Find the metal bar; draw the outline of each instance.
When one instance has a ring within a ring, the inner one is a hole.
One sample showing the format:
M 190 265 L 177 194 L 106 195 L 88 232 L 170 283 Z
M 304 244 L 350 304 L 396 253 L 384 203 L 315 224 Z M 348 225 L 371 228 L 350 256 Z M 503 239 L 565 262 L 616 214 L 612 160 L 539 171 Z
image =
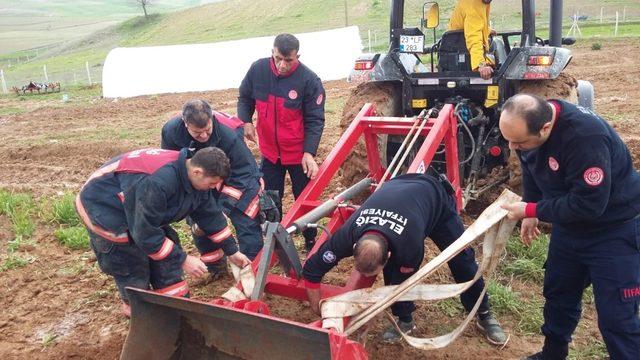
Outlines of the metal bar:
M 416 133 L 413 137 L 409 145 L 401 159 L 399 164 L 398 165 L 394 170 L 392 176 L 391 175 L 392 178 L 396 176 L 402 164 L 403 164 L 407 157 L 410 152 L 410 151 L 417 140 L 420 132 L 421 132 L 425 125 L 428 120 L 429 117 L 433 110 L 429 110 L 425 117 L 425 111 L 424 109 L 421 113 L 422 117 L 421 116 L 422 120 L 417 132 Z
M 330 153 L 320 167 L 316 178 L 311 180 L 292 207 L 283 218 L 282 225 L 286 228 L 292 224 L 293 220 L 299 218 L 307 212 L 302 209 L 302 202 L 310 200 L 317 200 L 321 195 L 333 177 L 354 147 L 363 131 L 360 119 L 365 116 L 369 116 L 375 112 L 375 107 L 368 103 L 361 110 Z
M 425 139 L 408 170 L 407 173 L 425 173 L 435 154 L 441 142 L 445 139 L 445 146 L 447 146 L 447 140 L 450 148 L 455 148 L 455 158 L 452 153 L 444 156 L 447 163 L 447 175 L 452 175 L 453 179 L 449 179 L 454 187 L 456 194 L 456 200 L 460 210 L 462 202 L 462 193 L 459 186 L 459 171 L 452 168 L 458 164 L 457 153 L 457 124 L 452 121 L 453 105 L 447 103 L 440 112 L 433 127 Z
M 308 301 L 304 281 L 288 278 L 273 274 L 268 274 L 265 290 L 270 294 L 281 296 L 301 301 Z M 325 284 L 321 284 L 321 293 L 323 298 L 335 296 L 351 290 L 340 286 Z
M 267 223 L 266 238 L 261 253 L 258 268 L 255 274 L 255 285 L 251 296 L 251 300 L 258 300 L 261 298 L 264 291 L 268 273 L 271 266 L 271 259 L 275 249 L 275 245 L 276 241 L 275 236 L 275 232 L 277 229 L 277 223 Z
M 365 178 L 342 192 L 333 198 L 325 202 L 321 205 L 310 211 L 293 222 L 292 226 L 295 226 L 298 232 L 303 231 L 309 223 L 314 223 L 328 215 L 335 210 L 339 203 L 349 200 L 368 188 L 372 183 L 372 178 Z
M 448 115 L 448 128 L 444 136 L 445 152 L 445 156 L 447 177 L 454 189 L 457 206 L 458 212 L 463 208 L 462 199 L 462 191 L 461 186 L 458 147 L 458 140 L 457 136 L 458 132 L 458 123 L 453 111 Z
M 409 131 L 405 137 L 400 147 L 394 156 L 391 162 L 385 171 L 381 179 L 379 180 L 378 187 L 382 185 L 385 181 L 390 172 L 396 165 L 397 161 L 404 149 L 406 145 L 408 140 L 411 136 L 416 128 L 418 121 L 418 117 L 414 118 L 413 124 Z M 424 120 L 422 124 L 424 126 Z
M 364 127 L 364 135 L 365 145 L 367 157 L 369 168 L 369 177 L 376 177 L 382 172 L 383 168 L 380 155 L 378 148 L 378 136 L 369 130 L 368 128 Z

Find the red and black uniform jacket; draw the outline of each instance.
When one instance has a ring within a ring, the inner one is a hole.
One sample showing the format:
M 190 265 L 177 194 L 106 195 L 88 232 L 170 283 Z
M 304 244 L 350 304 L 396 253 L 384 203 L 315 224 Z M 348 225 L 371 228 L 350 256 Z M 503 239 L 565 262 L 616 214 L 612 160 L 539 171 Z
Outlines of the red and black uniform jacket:
M 585 234 L 633 219 L 640 213 L 640 176 L 634 168 L 629 151 L 621 139 L 609 124 L 590 110 L 562 101 L 554 100 L 550 102 L 556 109 L 557 117 L 549 137 L 545 143 L 536 149 L 518 152 L 522 164 L 524 193 L 523 200 L 527 202 L 526 215 L 562 227 L 571 232 Z
M 325 93 L 321 81 L 316 74 L 304 65 L 300 63 L 285 75 L 279 75 L 272 58 L 265 58 L 254 62 L 240 85 L 237 112 L 239 118 L 246 123 L 251 122 L 253 114 L 257 109 L 257 128 L 260 150 L 263 156 L 273 164 L 280 160 L 282 165 L 293 165 L 300 164 L 304 152 L 316 155 L 321 136 L 323 131 L 325 118 L 324 113 Z
M 225 218 L 217 204 L 213 191 L 201 191 L 194 189 L 188 178 L 186 166 L 186 150 L 180 152 L 157 149 L 145 149 L 129 152 L 112 159 L 92 174 L 81 190 L 76 199 L 76 208 L 82 220 L 90 231 L 108 240 L 121 243 L 132 241 L 153 260 L 158 261 L 167 259 L 183 263 L 187 255 L 167 237 L 162 227 L 181 220 L 188 216 L 192 218 L 213 242 L 221 243 L 225 254 L 231 255 L 238 251 L 237 246 Z
M 259 213 L 259 194 L 263 186 L 261 180 L 262 175 L 257 166 L 255 159 L 241 137 L 236 131 L 238 127 L 237 123 L 243 124 L 239 119 L 220 112 L 213 111 L 213 131 L 208 141 L 204 143 L 197 142 L 189 133 L 180 115 L 173 118 L 163 126 L 162 131 L 161 148 L 169 150 L 180 150 L 184 148 L 191 149 L 194 153 L 203 148 L 212 146 L 220 148 L 230 160 L 231 172 L 229 178 L 225 180 L 224 185 L 220 191 L 222 200 L 253 218 Z
M 452 200 L 438 180 L 428 175 L 418 174 L 406 174 L 388 181 L 365 201 L 357 211 L 352 214 L 342 227 L 312 255 L 306 261 L 303 268 L 303 277 L 308 288 L 316 288 L 325 274 L 338 264 L 341 259 L 352 256 L 354 244 L 367 232 L 376 232 L 382 234 L 387 241 L 393 264 L 400 266 L 400 272 L 413 272 L 419 269 L 424 256 L 424 240 L 442 219 L 447 208 L 446 204 Z

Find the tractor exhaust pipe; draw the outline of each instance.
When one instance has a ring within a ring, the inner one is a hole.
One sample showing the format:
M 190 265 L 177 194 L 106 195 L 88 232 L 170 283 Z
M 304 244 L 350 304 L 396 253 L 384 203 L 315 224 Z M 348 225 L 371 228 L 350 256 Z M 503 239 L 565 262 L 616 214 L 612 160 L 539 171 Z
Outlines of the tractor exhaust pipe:
M 550 7 L 550 16 L 549 39 L 549 45 L 551 46 L 558 47 L 562 46 L 562 27 L 563 5 L 563 0 L 551 0 Z
M 535 0 L 522 0 L 522 33 L 520 42 L 522 47 L 531 46 L 535 45 L 536 36 L 535 23 Z

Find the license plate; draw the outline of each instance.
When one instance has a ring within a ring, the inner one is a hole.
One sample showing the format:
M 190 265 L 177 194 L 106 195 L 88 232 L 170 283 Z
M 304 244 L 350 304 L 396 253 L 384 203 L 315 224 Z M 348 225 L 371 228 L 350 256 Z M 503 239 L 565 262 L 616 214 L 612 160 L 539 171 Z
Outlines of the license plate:
M 424 36 L 420 36 L 400 35 L 400 51 L 407 53 L 424 53 Z

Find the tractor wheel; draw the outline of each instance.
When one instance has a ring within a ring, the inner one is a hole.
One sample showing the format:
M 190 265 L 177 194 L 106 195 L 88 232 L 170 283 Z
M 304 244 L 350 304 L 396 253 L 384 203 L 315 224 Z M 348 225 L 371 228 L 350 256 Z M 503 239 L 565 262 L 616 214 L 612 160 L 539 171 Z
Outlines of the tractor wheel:
M 340 124 L 343 133 L 354 119 L 365 103 L 374 103 L 377 116 L 397 116 L 399 112 L 399 88 L 393 84 L 371 83 L 363 83 L 353 90 L 350 96 L 345 103 Z M 358 142 L 341 167 L 341 184 L 347 187 L 354 184 L 363 178 L 368 175 L 368 165 L 364 139 L 361 138 Z M 386 151 L 387 135 L 378 135 L 378 149 L 384 164 L 386 157 Z
M 517 88 L 517 93 L 528 93 L 537 95 L 547 99 L 559 99 L 578 104 L 578 81 L 571 75 L 566 73 L 562 73 L 556 79 L 548 80 L 521 81 Z M 522 174 L 519 160 L 516 154 L 512 150 L 508 162 L 508 166 L 510 173 L 509 186 L 518 193 L 522 193 L 521 185 L 522 181 Z

